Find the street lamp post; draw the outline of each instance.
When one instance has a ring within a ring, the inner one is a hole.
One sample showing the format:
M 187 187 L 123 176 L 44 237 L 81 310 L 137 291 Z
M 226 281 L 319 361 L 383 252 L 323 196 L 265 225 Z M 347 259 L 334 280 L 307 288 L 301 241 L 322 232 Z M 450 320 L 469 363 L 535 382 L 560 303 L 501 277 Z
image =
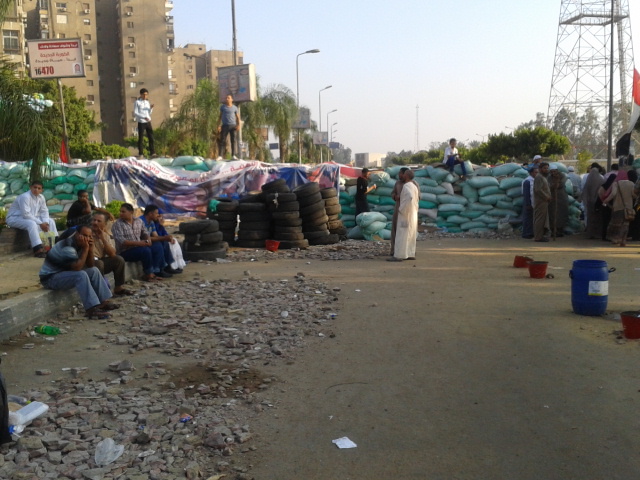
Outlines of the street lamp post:
M 301 55 L 317 53 L 321 51 L 318 49 L 313 49 L 301 53 L 296 56 L 296 97 L 297 107 L 299 111 L 299 85 L 298 64 L 298 59 Z M 298 154 L 299 152 L 298 161 L 302 164 L 302 150 L 300 138 L 300 130 L 299 128 L 297 133 L 298 147 Z
M 477 132 L 475 135 L 480 137 L 482 138 L 482 142 L 484 143 L 486 135 L 477 134 Z
M 328 150 L 328 161 L 331 161 L 331 157 L 332 153 L 331 145 L 333 138 L 333 132 L 334 134 L 333 127 L 339 122 L 334 122 L 331 126 L 330 132 L 329 135 L 329 142 L 330 144 Z M 328 122 L 327 120 L 327 124 L 328 126 Z
M 337 109 L 335 109 L 331 111 L 326 114 L 326 125 L 328 128 L 329 124 L 329 115 L 335 112 L 337 112 Z
M 330 140 L 331 143 L 333 139 L 333 134 L 334 132 L 333 127 L 338 124 L 338 122 L 334 122 L 331 127 Z M 337 132 L 337 130 L 334 131 Z
M 322 132 L 322 120 L 321 99 L 321 95 L 322 91 L 332 88 L 332 84 L 320 90 L 318 95 L 319 97 L 319 130 L 321 134 Z M 320 161 L 322 164 L 323 156 L 322 143 L 321 145 L 320 143 Z

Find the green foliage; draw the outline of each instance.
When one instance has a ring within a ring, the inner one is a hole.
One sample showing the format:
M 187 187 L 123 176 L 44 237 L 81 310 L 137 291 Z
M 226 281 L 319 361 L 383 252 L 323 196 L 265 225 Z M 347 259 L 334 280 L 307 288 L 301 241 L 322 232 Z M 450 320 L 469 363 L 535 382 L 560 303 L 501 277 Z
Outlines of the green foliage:
M 261 98 L 261 103 L 266 123 L 273 128 L 274 133 L 278 138 L 280 154 L 280 159 L 287 159 L 289 147 L 288 142 L 292 132 L 292 127 L 298 112 L 295 96 L 291 90 L 283 85 L 272 85 Z
M 578 173 L 588 173 L 588 169 L 590 162 L 593 157 L 592 153 L 587 151 L 580 151 L 577 156 L 578 163 L 577 164 L 577 169 Z
M 118 200 L 113 200 L 105 205 L 105 209 L 111 213 L 114 217 L 115 218 L 119 218 L 120 213 L 120 209 L 121 207 L 125 202 Z
M 67 229 L 67 215 L 64 215 L 58 216 L 59 214 L 54 217 L 55 224 L 58 231 L 61 232 Z
M 489 162 L 494 163 L 511 159 L 516 159 L 520 161 L 527 161 L 537 154 L 547 157 L 554 155 L 561 155 L 569 152 L 571 146 L 569 140 L 565 137 L 556 133 L 553 131 L 544 127 L 537 127 L 533 128 L 523 128 L 517 130 L 511 134 L 502 133 L 494 135 L 490 135 L 484 147 L 483 153 Z
M 108 156 L 115 159 L 119 159 L 129 157 L 132 155 L 130 150 L 127 148 L 117 144 L 107 145 L 101 144 L 102 146 L 103 157 L 101 158 L 106 158 Z
M 131 152 L 125 147 L 118 145 L 106 145 L 103 143 L 70 143 L 70 150 L 72 158 L 80 158 L 87 162 L 94 160 L 102 159 L 109 157 L 119 159 L 131 156 Z
M 181 144 L 176 156 L 198 156 L 207 157 L 209 150 L 209 146 L 207 142 L 196 140 L 188 140 Z
M 0 206 L 0 224 L 5 224 L 6 222 L 7 211 L 5 208 L 1 208 Z

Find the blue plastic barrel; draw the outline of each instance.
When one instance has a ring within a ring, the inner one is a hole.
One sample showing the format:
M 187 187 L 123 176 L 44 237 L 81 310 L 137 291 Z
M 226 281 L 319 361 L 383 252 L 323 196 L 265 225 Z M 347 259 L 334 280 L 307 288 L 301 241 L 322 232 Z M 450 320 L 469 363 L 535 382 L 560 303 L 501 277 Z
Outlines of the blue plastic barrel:
M 569 275 L 572 280 L 572 306 L 574 313 L 587 316 L 596 316 L 603 315 L 606 311 L 608 300 L 608 281 L 609 273 L 615 271 L 615 268 L 608 269 L 606 261 L 597 260 L 575 260 Z

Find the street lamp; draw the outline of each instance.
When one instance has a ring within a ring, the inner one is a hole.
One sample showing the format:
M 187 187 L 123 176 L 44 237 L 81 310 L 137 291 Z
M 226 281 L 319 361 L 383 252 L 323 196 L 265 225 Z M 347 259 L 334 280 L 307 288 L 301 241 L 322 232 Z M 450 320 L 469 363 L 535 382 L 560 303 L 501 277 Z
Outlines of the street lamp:
M 484 143 L 486 135 L 481 135 L 476 133 L 475 135 L 480 137 L 482 138 L 482 142 Z
M 322 126 L 321 119 L 322 121 L 321 104 L 321 93 L 326 90 L 332 88 L 332 84 L 320 90 L 318 95 L 319 97 L 319 130 L 322 134 Z M 320 144 L 320 161 L 322 164 L 323 157 L 322 144 Z
M 296 56 L 296 104 L 299 110 L 299 85 L 298 64 L 298 59 L 301 55 L 318 53 L 321 51 L 318 49 L 313 49 L 301 53 Z M 298 141 L 298 154 L 299 152 L 298 160 L 301 164 L 302 160 L 302 149 L 300 139 L 300 129 L 298 129 L 297 137 Z
M 334 122 L 331 127 L 330 140 L 331 143 L 333 139 L 333 134 L 334 132 L 333 127 L 338 124 L 338 122 Z M 337 132 L 337 130 L 334 131 Z
M 339 122 L 334 122 L 331 126 L 330 132 L 329 135 L 330 135 L 329 140 L 330 144 L 331 144 L 331 143 L 333 139 L 333 132 L 334 134 L 333 127 Z M 332 155 L 331 145 L 330 146 L 329 144 L 328 153 L 328 161 L 331 161 L 331 153 Z M 328 119 L 327 121 L 327 126 L 328 124 Z
M 328 128 L 329 122 L 329 115 L 332 113 L 337 112 L 337 109 L 335 109 L 327 113 L 326 118 L 326 124 Z

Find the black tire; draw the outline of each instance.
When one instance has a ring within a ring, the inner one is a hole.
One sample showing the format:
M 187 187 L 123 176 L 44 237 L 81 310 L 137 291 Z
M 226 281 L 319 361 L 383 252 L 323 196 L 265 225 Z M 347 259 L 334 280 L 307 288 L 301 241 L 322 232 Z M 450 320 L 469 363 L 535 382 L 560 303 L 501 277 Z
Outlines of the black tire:
M 238 237 L 239 241 L 249 240 L 251 241 L 256 240 L 267 240 L 270 236 L 270 232 L 265 230 L 249 231 L 250 230 L 244 231 L 240 230 L 238 233 Z
M 208 251 L 217 250 L 223 248 L 223 241 L 221 237 L 220 241 L 214 243 L 210 243 L 197 245 L 191 245 L 187 244 L 185 250 L 187 252 L 204 252 Z
M 234 212 L 237 210 L 238 206 L 238 202 L 234 200 L 235 201 L 221 201 L 216 207 L 216 213 L 229 212 Z
M 326 222 L 325 224 L 317 225 L 307 225 L 303 227 L 302 228 L 304 233 L 310 232 L 314 232 L 327 231 L 328 233 L 328 228 Z
M 233 221 L 231 222 L 219 222 L 219 229 L 224 232 L 225 231 L 235 231 L 236 228 L 238 223 L 237 221 Z
M 340 239 L 339 235 L 333 234 L 332 234 L 316 239 L 312 240 L 308 240 L 311 245 L 329 245 L 337 243 L 339 243 Z
M 292 202 L 288 202 L 280 203 L 278 205 L 272 204 L 269 205 L 268 210 L 271 212 L 284 212 L 299 211 L 300 207 L 299 203 L 296 201 Z
M 219 230 L 219 226 L 217 220 L 195 220 L 197 221 L 185 222 L 179 224 L 179 233 L 186 234 L 211 233 Z
M 193 244 L 198 243 L 199 238 L 199 234 L 185 234 L 184 237 L 184 241 L 189 244 Z
M 327 221 L 331 222 L 340 220 L 341 215 L 340 214 L 337 214 L 333 215 L 328 215 L 329 220 Z
M 288 249 L 297 248 L 304 249 L 308 248 L 309 244 L 308 240 L 304 239 L 305 240 L 293 241 L 280 241 L 279 249 L 284 250 L 284 249 Z
M 295 241 L 299 240 L 303 240 L 305 237 L 303 233 L 277 233 L 279 234 L 274 234 L 273 238 L 277 240 Z
M 275 226 L 274 229 L 274 236 L 277 236 L 282 233 L 302 233 L 302 226 Z
M 217 243 L 221 242 L 223 239 L 223 233 L 220 231 L 215 231 L 217 232 L 202 234 L 200 235 L 199 242 L 202 245 Z
M 314 204 L 318 202 L 323 202 L 323 200 L 319 192 L 305 197 L 300 197 L 299 196 L 298 201 L 300 204 L 301 208 Z
M 340 213 L 341 213 L 341 206 L 339 205 L 333 205 L 331 206 L 326 206 L 325 208 L 327 216 L 336 215 Z
M 325 207 L 336 205 L 339 205 L 339 199 L 336 197 L 332 197 L 324 199 Z
M 238 208 L 238 211 L 241 216 L 243 213 L 254 212 L 261 212 L 266 210 L 266 203 L 252 202 L 251 203 L 247 202 L 248 203 L 241 203 Z
M 329 231 L 325 229 L 325 230 L 314 232 L 304 232 L 304 238 L 305 238 L 311 242 L 309 243 L 311 243 L 316 240 L 330 235 Z
M 328 223 L 328 218 L 325 214 L 324 216 L 311 219 L 303 219 L 303 229 L 308 226 L 319 225 L 323 225 Z
M 293 212 L 275 212 L 271 213 L 271 217 L 274 221 L 278 222 L 283 221 L 288 221 L 295 220 L 300 218 L 300 214 L 297 210 Z
M 344 226 L 341 220 L 329 220 L 328 225 L 328 227 L 330 230 L 344 227 Z
M 283 203 L 297 201 L 297 194 L 290 192 L 285 193 L 265 193 L 265 200 L 268 205 L 272 205 L 275 199 L 279 203 Z
M 259 222 L 241 222 L 239 225 L 239 230 L 243 231 L 254 230 L 252 231 L 261 230 L 269 230 L 271 227 L 271 222 L 265 221 Z
M 343 227 L 334 228 L 330 228 L 329 230 L 331 234 L 335 234 L 341 236 L 345 236 L 348 234 L 348 230 L 346 227 L 342 226 Z
M 261 192 L 251 192 L 243 196 L 239 201 L 239 203 L 263 203 L 265 202 L 265 198 L 263 193 Z
M 261 188 L 262 192 L 266 193 L 281 192 L 285 193 L 286 192 L 291 192 L 285 180 L 281 178 L 264 184 Z
M 302 226 L 302 218 L 298 217 L 296 218 L 292 218 L 285 220 L 278 220 L 274 219 L 274 223 L 273 221 L 274 226 L 279 227 L 279 226 L 284 227 L 298 227 Z
M 326 199 L 333 198 L 338 196 L 336 189 L 332 187 L 328 188 L 325 188 L 320 190 L 320 192 L 322 196 L 322 198 Z
M 236 241 L 236 246 L 242 248 L 265 248 L 265 241 L 263 240 L 240 240 L 240 239 Z
M 324 213 L 322 214 L 326 214 L 324 203 L 322 201 L 315 203 L 300 209 L 300 216 L 304 218 L 309 217 L 318 216 L 320 211 Z
M 235 242 L 235 232 L 223 232 L 223 241 L 227 242 L 231 244 L 231 243 Z
M 315 220 L 325 217 L 326 218 L 325 223 L 328 222 L 328 217 L 324 209 L 316 211 L 316 212 L 305 215 L 300 215 L 303 219 L 303 223 L 308 223 L 315 222 Z
M 220 213 L 215 213 L 213 219 L 218 220 L 216 221 L 223 222 L 236 221 L 237 219 L 237 212 L 222 212 Z
M 261 212 L 247 212 L 240 215 L 240 222 L 266 222 L 270 221 L 271 217 L 268 211 Z
M 200 260 L 205 261 L 214 261 L 219 258 L 226 258 L 227 252 L 227 248 L 219 248 L 221 249 L 199 252 L 184 252 L 184 258 L 189 261 L 195 262 Z
M 295 188 L 294 191 L 299 198 L 305 197 L 319 192 L 320 190 L 319 184 L 315 182 L 309 182 Z

